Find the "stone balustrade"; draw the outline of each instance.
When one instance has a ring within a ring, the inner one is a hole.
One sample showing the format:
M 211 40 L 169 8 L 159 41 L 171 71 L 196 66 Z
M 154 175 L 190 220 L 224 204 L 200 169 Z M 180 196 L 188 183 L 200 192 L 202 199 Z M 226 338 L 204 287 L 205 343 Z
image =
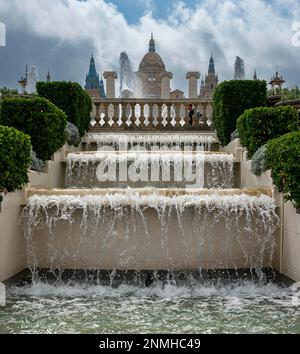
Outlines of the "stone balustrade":
M 145 130 L 170 131 L 213 131 L 212 112 L 212 102 L 208 101 L 204 102 L 197 99 L 144 99 L 122 98 L 109 98 L 94 101 L 95 109 L 94 115 L 95 123 L 91 125 L 91 132 L 135 130 L 141 131 Z M 189 107 L 192 103 L 195 114 L 193 126 L 189 122 Z

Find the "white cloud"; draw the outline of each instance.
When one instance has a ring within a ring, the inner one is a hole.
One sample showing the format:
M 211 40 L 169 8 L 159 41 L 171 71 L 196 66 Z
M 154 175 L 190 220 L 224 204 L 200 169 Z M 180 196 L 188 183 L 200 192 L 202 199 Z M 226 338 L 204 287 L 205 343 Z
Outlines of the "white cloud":
M 189 8 L 181 2 L 175 3 L 167 19 L 157 21 L 149 11 L 134 25 L 129 25 L 123 15 L 119 13 L 116 7 L 102 0 L 89 0 L 85 2 L 74 0 L 0 0 L 0 20 L 8 25 L 10 29 L 18 29 L 46 39 L 54 39 L 63 44 L 67 42 L 80 47 L 81 43 L 88 41 L 94 49 L 99 70 L 113 69 L 118 70 L 119 53 L 124 49 L 129 55 L 135 68 L 147 50 L 150 33 L 154 32 L 157 44 L 157 49 L 162 56 L 169 70 L 174 72 L 173 88 L 186 89 L 185 74 L 187 70 L 199 70 L 203 75 L 206 71 L 211 50 L 214 54 L 217 70 L 222 80 L 232 78 L 234 59 L 238 55 L 244 58 L 248 77 L 252 77 L 255 67 L 260 77 L 268 79 L 277 68 L 286 75 L 289 84 L 300 84 L 300 75 L 297 71 L 300 49 L 293 46 L 291 40 L 293 35 L 292 26 L 294 22 L 300 21 L 300 13 L 298 0 L 275 0 L 270 4 L 263 0 L 203 0 L 200 5 Z M 151 8 L 153 4 L 151 0 L 147 5 Z

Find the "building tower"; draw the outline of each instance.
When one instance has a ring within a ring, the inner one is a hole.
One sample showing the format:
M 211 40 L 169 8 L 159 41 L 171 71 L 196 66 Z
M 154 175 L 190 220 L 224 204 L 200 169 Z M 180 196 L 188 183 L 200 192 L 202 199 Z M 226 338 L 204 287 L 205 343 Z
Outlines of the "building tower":
M 218 84 L 218 75 L 216 74 L 215 67 L 214 59 L 212 53 L 209 61 L 208 72 L 207 76 L 206 74 L 205 77 L 205 82 L 203 78 L 202 77 L 200 92 L 199 98 L 205 100 L 212 100 L 214 91 Z
M 49 69 L 48 68 L 47 79 L 46 77 L 46 82 L 49 83 L 51 82 L 51 78 Z
M 254 72 L 253 80 L 256 81 L 258 80 L 257 73 L 256 69 Z
M 105 92 L 102 78 L 100 82 L 99 77 L 99 75 L 96 70 L 95 61 L 92 53 L 92 56 L 90 60 L 89 72 L 86 76 L 85 85 L 85 89 L 90 95 L 93 99 L 105 98 Z
M 285 83 L 285 79 L 284 81 L 282 74 L 280 77 L 277 71 L 275 75 L 275 77 L 274 75 L 269 83 L 269 86 L 270 84 L 274 95 L 277 95 L 281 93 L 283 84 Z
M 234 67 L 235 68 L 234 79 L 235 80 L 245 80 L 245 72 L 244 63 L 243 59 L 238 56 L 237 55 Z
M 135 97 L 142 98 L 169 98 L 170 94 L 170 81 L 172 78 L 172 73 L 168 72 L 162 59 L 160 55 L 156 51 L 156 47 L 154 39 L 151 33 L 151 38 L 149 42 L 149 50 L 144 56 L 139 66 L 139 70 L 135 74 Z

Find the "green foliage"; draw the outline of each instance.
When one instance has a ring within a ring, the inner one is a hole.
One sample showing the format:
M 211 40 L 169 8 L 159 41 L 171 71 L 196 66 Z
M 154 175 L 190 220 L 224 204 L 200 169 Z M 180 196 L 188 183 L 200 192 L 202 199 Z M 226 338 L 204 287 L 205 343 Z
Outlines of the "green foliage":
M 266 161 L 266 156 L 267 145 L 264 145 L 258 149 L 254 154 L 251 161 L 251 172 L 258 176 L 260 175 L 267 170 Z
M 0 114 L 0 124 L 14 127 L 19 130 L 30 136 L 33 149 L 36 153 L 38 158 L 45 160 L 49 160 L 53 154 L 61 147 L 64 145 L 66 137 L 65 134 L 65 130 L 67 121 L 65 113 L 50 102 L 43 98 L 37 97 L 35 98 L 7 98 L 2 100 Z
M 36 86 L 39 95 L 48 99 L 67 114 L 68 121 L 74 124 L 78 129 L 81 138 L 89 129 L 90 123 L 90 113 L 92 109 L 92 104 L 90 96 L 82 88 L 78 83 L 66 82 L 52 82 L 48 83 L 44 82 L 38 82 Z
M 213 115 L 214 123 L 220 143 L 224 146 L 230 142 L 231 134 L 236 128 L 236 122 L 239 116 L 247 109 L 257 107 L 266 106 L 267 102 L 267 90 L 265 81 L 255 80 L 235 80 L 231 81 L 226 81 L 217 86 L 213 100 L 213 108 L 214 112 Z
M 28 183 L 28 177 L 27 173 L 31 158 L 31 145 L 29 136 L 12 127 L 0 126 L 0 189 L 5 189 L 10 192 L 20 188 Z
M 1 94 L 0 96 L 2 99 L 8 97 L 13 97 L 14 95 L 18 95 L 18 91 L 15 89 L 10 89 L 6 87 L 2 87 L 4 88 L 0 88 L 0 92 Z
M 300 90 L 298 86 L 294 87 L 296 88 L 286 88 L 282 89 L 282 101 L 291 100 L 300 99 Z
M 268 140 L 278 137 L 282 135 L 298 129 L 298 113 L 296 109 L 290 106 L 282 106 L 275 108 L 269 108 L 263 107 L 246 110 L 238 119 L 237 124 L 241 145 L 247 148 L 249 156 L 250 158 L 256 152 L 258 148 L 267 143 Z
M 274 184 L 278 187 L 279 191 L 283 192 L 286 200 L 294 201 L 293 202 L 296 208 L 300 208 L 300 131 L 296 131 L 285 135 L 279 138 L 271 140 L 267 143 L 266 160 L 267 166 L 272 169 L 272 176 Z

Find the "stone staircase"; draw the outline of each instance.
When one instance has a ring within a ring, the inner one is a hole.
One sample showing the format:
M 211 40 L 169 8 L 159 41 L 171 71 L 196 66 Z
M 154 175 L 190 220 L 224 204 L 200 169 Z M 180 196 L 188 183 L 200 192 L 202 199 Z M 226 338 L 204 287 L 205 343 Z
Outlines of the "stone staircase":
M 29 266 L 36 268 L 66 269 L 141 270 L 176 270 L 253 268 L 272 267 L 276 253 L 278 219 L 271 189 L 254 189 L 248 190 L 240 188 L 240 166 L 235 160 L 235 156 L 218 151 L 218 143 L 214 134 L 201 133 L 155 134 L 151 133 L 105 134 L 87 134 L 82 152 L 66 154 L 66 183 L 64 189 L 29 189 L 28 194 L 28 203 L 24 211 L 25 230 L 28 243 Z

